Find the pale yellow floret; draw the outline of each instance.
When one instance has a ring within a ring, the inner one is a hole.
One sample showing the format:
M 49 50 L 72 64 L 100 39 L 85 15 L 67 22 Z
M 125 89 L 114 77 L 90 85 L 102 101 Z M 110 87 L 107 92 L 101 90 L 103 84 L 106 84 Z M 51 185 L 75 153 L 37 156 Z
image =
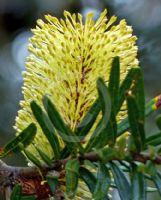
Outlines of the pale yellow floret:
M 118 25 L 112 25 L 116 20 L 115 16 L 108 20 L 106 16 L 107 12 L 106 9 L 100 16 L 98 20 L 94 22 L 92 13 L 89 13 L 86 18 L 85 23 L 82 22 L 82 14 L 71 14 L 65 11 L 64 14 L 65 19 L 58 19 L 55 17 L 48 15 L 45 16 L 46 22 L 38 19 L 36 28 L 32 30 L 34 34 L 30 41 L 28 47 L 30 54 L 26 62 L 26 70 L 24 73 L 24 83 L 23 88 L 24 100 L 20 102 L 21 108 L 16 119 L 16 126 L 17 134 L 32 122 L 36 123 L 38 130 L 34 143 L 50 157 L 54 156 L 51 148 L 41 129 L 35 119 L 30 108 L 30 103 L 33 99 L 40 105 L 42 105 L 42 99 L 43 95 L 48 95 L 49 97 L 56 106 L 66 123 L 73 129 L 78 125 L 94 101 L 97 97 L 96 81 L 100 76 L 108 83 L 112 60 L 115 56 L 119 56 L 121 63 L 121 82 L 125 77 L 129 69 L 129 68 L 138 66 L 136 41 L 136 37 L 132 35 L 132 28 L 126 24 L 126 20 L 121 20 Z M 122 111 L 117 116 L 118 120 L 125 118 L 126 111 Z M 31 145 L 27 148 L 38 157 L 36 150 Z M 125 103 L 122 109 L 126 109 Z

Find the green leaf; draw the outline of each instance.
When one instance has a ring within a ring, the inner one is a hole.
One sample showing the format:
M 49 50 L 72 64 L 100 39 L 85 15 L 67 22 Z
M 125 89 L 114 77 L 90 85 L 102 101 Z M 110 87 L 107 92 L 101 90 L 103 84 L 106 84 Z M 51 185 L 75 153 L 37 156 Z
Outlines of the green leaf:
M 52 192 L 53 194 L 58 186 L 59 182 L 58 181 L 58 177 L 48 176 L 46 178 L 49 186 Z
M 99 149 L 107 145 L 108 144 L 110 146 L 114 146 L 116 138 L 117 132 L 117 128 L 116 119 L 114 115 L 113 114 L 115 113 L 111 113 L 111 116 L 107 125 L 102 131 L 98 137 L 97 140 L 98 141 L 100 141 L 95 144 L 95 148 Z
M 84 160 L 83 165 L 85 168 L 90 169 L 97 170 L 97 166 L 96 163 L 91 162 L 93 161 L 88 160 Z
M 143 121 L 141 121 L 139 113 L 138 107 L 136 103 L 135 98 L 133 96 L 129 95 L 130 96 L 127 96 L 128 115 L 128 117 L 130 125 L 132 136 L 135 143 L 135 145 L 137 149 L 137 151 L 139 151 L 143 149 L 144 147 L 145 138 L 144 125 Z
M 78 184 L 79 173 L 79 169 L 80 165 L 78 160 L 74 159 L 75 160 L 69 160 L 65 166 L 66 178 L 66 192 L 69 198 L 73 198 L 75 196 Z
M 150 160 L 148 160 L 145 165 L 145 171 L 148 175 L 155 176 L 157 173 L 157 171 L 154 163 Z
M 155 146 L 160 145 L 161 143 L 161 132 L 160 132 L 156 134 L 151 136 L 146 139 L 145 143 L 148 147 L 148 145 Z
M 128 117 L 127 117 L 121 121 L 117 126 L 117 136 L 119 136 L 123 134 L 125 132 L 130 128 L 130 123 L 129 125 Z
M 26 149 L 25 148 L 24 152 L 27 157 L 35 166 L 39 167 L 43 166 L 42 165 L 38 158 L 31 153 Z
M 159 129 L 161 130 L 161 115 L 159 115 L 158 117 L 157 115 L 156 122 L 156 123 Z
M 118 105 L 119 94 L 119 90 L 120 74 L 120 62 L 119 57 L 115 57 L 113 60 L 110 74 L 109 82 L 108 86 L 111 99 L 112 112 L 114 112 L 116 114 L 117 109 Z
M 146 189 L 145 178 L 143 174 L 143 173 L 137 171 L 137 169 L 136 167 L 133 173 L 132 180 L 132 198 L 130 199 L 135 200 L 146 200 Z
M 44 96 L 43 103 L 45 108 L 52 123 L 67 146 L 68 149 L 71 153 L 75 147 L 78 146 L 81 152 L 82 151 L 83 151 L 81 144 L 79 144 L 80 141 L 78 136 L 74 135 L 74 134 L 70 128 L 65 124 L 62 118 L 57 110 L 55 106 L 47 96 Z
M 31 123 L 27 128 L 22 131 L 19 135 L 5 146 L 1 155 L 0 154 L 0 158 L 2 158 L 6 156 L 10 153 L 14 152 L 16 153 L 22 150 L 28 146 L 33 140 L 36 134 L 36 128 L 35 124 Z
M 130 185 L 125 175 L 122 171 L 116 164 L 112 163 L 113 164 L 110 164 L 111 169 L 114 179 L 116 185 L 120 196 L 121 200 L 131 200 L 130 195 Z
M 101 104 L 102 108 L 102 118 L 98 124 L 96 128 L 91 136 L 91 137 L 85 149 L 85 152 L 87 152 L 89 151 L 98 144 L 101 140 L 100 134 L 106 127 L 110 117 L 110 112 L 111 106 L 109 94 L 108 89 L 104 82 L 100 77 L 97 82 L 97 87 Z M 110 134 L 112 135 L 112 133 Z M 110 136 L 112 137 L 114 136 Z
M 97 175 L 97 179 L 95 189 L 93 194 L 93 198 L 96 200 L 100 200 L 104 199 L 107 195 L 108 190 L 110 186 L 111 180 L 109 172 L 107 168 L 103 163 L 99 163 L 99 165 Z
M 109 121 L 104 129 L 100 134 L 99 137 L 99 141 L 96 145 L 95 147 L 97 148 L 101 148 L 106 145 L 108 144 L 112 147 L 115 143 L 115 141 L 117 133 L 117 124 L 116 119 L 117 109 L 119 96 L 119 91 L 120 73 L 120 64 L 119 57 L 115 57 L 113 61 L 109 79 L 108 90 L 110 95 L 111 105 L 111 113 L 109 119 Z M 106 112 L 109 112 L 107 109 Z
M 46 154 L 40 149 L 38 147 L 34 146 L 38 152 L 42 160 L 50 167 L 52 166 L 52 161 L 48 156 L 47 154 Z
M 61 159 L 65 159 L 66 158 L 70 155 L 70 151 L 67 147 L 66 145 L 62 150 L 60 156 Z
M 32 101 L 31 104 L 31 108 L 34 115 L 40 126 L 43 131 L 44 134 L 48 140 L 52 148 L 56 159 L 58 159 L 60 155 L 60 147 L 58 138 L 54 130 L 54 128 L 51 123 L 47 116 L 42 110 L 40 106 L 34 101 Z
M 101 109 L 101 107 L 99 99 L 96 99 L 92 106 L 91 106 L 89 110 L 86 114 L 83 119 L 80 123 L 75 131 L 76 135 L 81 136 L 86 136 L 92 127 L 94 123 L 95 122 L 98 115 Z M 82 137 L 81 139 L 82 141 L 84 137 Z
M 134 84 L 132 88 L 132 94 L 136 95 L 135 96 L 136 101 L 138 108 L 138 109 L 140 120 L 144 121 L 145 113 L 145 103 L 144 88 L 144 82 L 143 75 L 141 69 L 142 68 L 136 68 L 137 70 L 137 75 L 135 79 Z
M 130 69 L 128 73 L 122 83 L 119 90 L 119 99 L 118 103 L 117 112 L 121 110 L 120 109 L 122 105 L 125 100 L 126 95 L 127 91 L 129 91 L 131 86 L 133 82 L 136 78 L 138 73 L 138 68 L 134 68 Z
M 148 116 L 159 108 L 161 104 L 160 102 L 161 100 L 160 95 L 159 95 L 148 102 L 145 107 L 145 117 L 149 117 Z M 130 127 L 128 120 L 128 117 L 127 117 L 121 121 L 118 125 L 117 134 L 119 136 L 128 130 Z
M 161 173 L 158 171 L 155 176 L 152 176 L 152 177 L 154 183 L 157 188 L 160 195 L 161 197 Z
M 98 78 L 97 83 L 97 88 L 99 96 L 100 101 L 101 103 L 101 107 L 103 115 L 103 119 L 102 120 L 104 124 L 105 127 L 106 125 L 110 116 L 111 102 L 111 98 L 110 98 L 108 89 L 103 79 L 102 78 Z M 108 119 L 106 119 L 107 117 Z
M 87 169 L 83 167 L 80 167 L 79 171 L 79 175 L 81 179 L 85 182 L 89 189 L 91 193 L 93 193 L 95 188 L 96 181 L 96 177 L 92 174 L 94 173 L 92 173 Z
M 10 200 L 20 200 L 21 198 L 22 189 L 21 185 L 17 184 L 18 185 L 15 185 L 12 191 L 11 195 Z
M 34 196 L 24 196 L 19 199 L 21 200 L 36 200 L 36 197 Z

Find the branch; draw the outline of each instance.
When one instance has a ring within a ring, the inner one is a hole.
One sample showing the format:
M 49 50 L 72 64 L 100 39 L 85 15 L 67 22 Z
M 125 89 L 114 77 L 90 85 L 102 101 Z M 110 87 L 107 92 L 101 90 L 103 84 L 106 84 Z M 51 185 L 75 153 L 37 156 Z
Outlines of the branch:
M 142 163 L 146 163 L 149 160 L 151 160 L 154 164 L 161 165 L 161 156 L 157 156 L 154 158 L 152 158 L 149 154 L 137 153 L 131 153 L 133 160 L 133 161 L 137 161 Z M 89 160 L 93 162 L 96 162 L 101 159 L 99 157 L 96 153 L 92 152 L 90 153 L 88 153 L 83 156 L 84 157 L 79 157 L 80 160 Z M 122 159 L 116 157 L 110 160 L 112 161 L 117 160 L 117 161 L 121 161 Z
M 134 161 L 139 161 L 137 162 L 145 163 L 149 160 L 150 160 L 154 163 L 158 165 L 160 165 L 161 163 L 161 156 L 156 156 L 154 159 L 150 158 L 152 157 L 147 154 L 141 154 L 137 153 L 139 154 L 135 153 L 133 156 Z
M 38 185 L 42 187 L 42 175 L 45 176 L 50 172 L 55 171 L 61 176 L 61 175 L 68 160 L 72 159 L 69 157 L 70 158 L 66 159 L 54 161 L 51 167 L 49 167 L 45 165 L 40 168 L 34 166 L 30 167 L 15 167 L 6 165 L 3 161 L 0 160 L 0 187 L 4 189 L 5 188 L 10 187 L 14 185 L 13 183 L 17 183 L 19 182 L 25 189 L 25 184 L 31 183 L 31 181 L 36 184 L 40 184 Z M 153 159 L 147 154 L 135 153 L 133 154 L 132 155 L 133 161 L 137 161 L 142 163 L 146 163 L 149 160 L 156 164 L 161 164 L 161 156 L 157 156 Z M 90 153 L 85 154 L 78 157 L 78 159 L 82 164 L 84 160 L 88 160 L 92 162 L 96 162 L 100 160 L 99 156 L 94 152 L 90 152 Z M 115 160 L 119 161 L 122 159 L 114 157 L 116 158 L 111 159 L 111 162 Z M 28 188 L 27 192 L 24 188 L 24 190 L 26 194 L 31 193 Z M 45 185 L 44 185 L 45 189 L 49 186 Z M 37 194 L 36 188 L 35 190 L 35 194 Z M 60 194 L 60 190 L 56 191 Z M 50 192 L 48 188 L 48 190 L 48 195 Z M 64 173 L 63 176 L 65 176 Z
M 49 167 L 45 165 L 40 168 L 34 166 L 30 167 L 15 167 L 6 165 L 1 159 L 0 162 L 0 174 L 1 186 L 2 184 L 2 180 L 6 180 L 9 177 L 13 175 L 14 175 L 15 178 L 17 176 L 27 178 L 34 178 L 38 176 L 41 176 L 40 173 L 41 170 L 42 175 L 46 175 L 49 171 L 53 171 L 54 170 L 58 172 L 62 171 L 64 168 L 64 167 L 68 160 L 72 159 L 70 158 L 67 159 L 59 160 L 54 161 L 51 167 Z M 134 153 L 133 156 L 133 160 L 136 161 L 140 162 L 145 163 L 149 160 L 150 160 L 154 163 L 160 165 L 161 163 L 161 156 L 156 156 L 153 160 L 148 154 Z M 87 153 L 82 156 L 79 156 L 78 159 L 81 162 L 85 161 L 83 160 L 88 160 L 92 162 L 96 162 L 100 160 L 99 156 L 95 153 L 93 152 L 89 152 L 91 153 Z M 120 158 L 116 158 L 111 159 L 111 161 L 118 160 L 119 162 Z

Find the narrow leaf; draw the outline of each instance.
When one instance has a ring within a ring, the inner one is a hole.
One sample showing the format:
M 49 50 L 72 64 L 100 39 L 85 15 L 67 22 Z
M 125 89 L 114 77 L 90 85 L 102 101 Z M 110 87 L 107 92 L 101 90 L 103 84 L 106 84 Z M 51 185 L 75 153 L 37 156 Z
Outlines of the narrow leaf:
M 30 144 L 33 140 L 36 134 L 36 128 L 35 124 L 31 123 L 27 128 L 22 131 L 19 135 L 5 146 L 3 150 L 1 155 L 0 156 L 1 158 L 7 156 L 9 153 L 14 152 L 18 152 L 22 150 Z
M 149 117 L 148 116 L 159 108 L 160 108 L 161 104 L 161 95 L 158 95 L 158 96 L 154 98 L 147 103 L 145 107 L 145 117 Z M 117 134 L 119 136 L 128 130 L 130 127 L 128 120 L 128 117 L 127 117 L 121 121 L 118 125 Z
M 118 106 L 119 90 L 120 74 L 120 62 L 119 57 L 115 57 L 113 60 L 110 74 L 109 82 L 108 86 L 111 99 L 112 105 L 111 103 L 112 109 L 112 110 L 116 115 L 116 111 Z
M 92 174 L 94 173 L 92 173 L 87 169 L 83 167 L 80 167 L 79 171 L 79 175 L 81 179 L 85 182 L 92 194 L 94 192 L 96 181 L 96 177 Z
M 70 155 L 70 151 L 67 147 L 66 145 L 62 150 L 60 156 L 61 159 L 65 159 L 66 158 Z
M 148 145 L 156 146 L 161 144 L 161 132 L 160 132 L 156 134 L 151 136 L 146 139 L 145 144 Z
M 69 198 L 73 198 L 75 196 L 78 184 L 79 173 L 79 169 L 80 165 L 78 160 L 74 159 L 76 160 L 69 160 L 66 165 L 65 167 L 66 177 L 66 192 Z
M 112 173 L 114 178 L 115 183 L 117 187 L 121 200 L 131 200 L 130 195 L 130 185 L 125 175 L 122 171 L 116 164 L 112 163 L 111 165 L 110 163 Z
M 54 193 L 58 186 L 59 182 L 58 181 L 58 177 L 47 176 L 46 178 L 49 186 L 52 192 L 53 193 Z
M 161 173 L 158 171 L 155 176 L 152 177 L 154 183 L 157 188 L 160 195 L 161 197 Z
M 130 126 L 129 121 L 127 116 L 126 118 L 121 121 L 117 126 L 117 136 L 119 136 L 123 134 L 125 132 L 130 128 Z
M 20 200 L 21 199 L 21 195 L 22 189 L 21 185 L 17 184 L 18 185 L 15 185 L 11 194 L 10 200 Z
M 100 77 L 97 82 L 97 87 L 102 108 L 102 118 L 98 124 L 96 128 L 91 136 L 91 137 L 88 144 L 87 145 L 85 151 L 87 152 L 91 150 L 97 143 L 99 143 L 100 138 L 99 137 L 100 133 L 105 129 L 108 123 L 110 116 L 111 103 L 109 95 L 108 89 L 104 82 Z
M 132 89 L 132 94 L 136 95 L 135 96 L 136 101 L 138 108 L 138 109 L 140 120 L 144 121 L 145 113 L 145 103 L 144 88 L 144 84 L 143 75 L 141 69 L 142 68 L 136 68 L 137 70 L 137 75 L 134 82 Z
M 150 160 L 148 160 L 145 165 L 145 172 L 149 175 L 153 177 L 157 174 L 157 170 L 154 163 Z M 151 158 L 154 156 L 152 155 L 156 153 L 150 153 Z
M 119 57 L 115 57 L 113 61 L 109 79 L 108 90 L 110 95 L 111 105 L 111 113 L 109 119 L 109 121 L 104 129 L 99 136 L 99 141 L 101 141 L 97 143 L 96 148 L 101 148 L 107 145 L 108 143 L 111 147 L 112 146 L 115 144 L 115 141 L 117 133 L 117 126 L 116 119 L 117 109 L 119 97 L 119 91 L 120 73 L 120 64 Z
M 115 113 L 111 113 L 111 116 L 107 125 L 101 132 L 96 141 L 100 141 L 95 143 L 95 148 L 99 149 L 107 145 L 112 146 L 114 146 L 116 138 L 117 132 L 117 128 L 116 119 L 114 115 L 113 114 Z
M 95 189 L 93 194 L 93 198 L 96 200 L 101 200 L 105 198 L 107 196 L 108 190 L 110 186 L 111 181 L 109 172 L 107 168 L 103 163 L 99 163 L 99 166 L 97 174 L 97 179 Z
M 114 60 L 113 65 L 110 76 L 110 79 L 108 87 L 107 92 L 109 91 L 109 97 L 106 101 L 108 100 L 109 104 L 107 108 L 107 105 L 102 107 L 102 113 L 109 113 L 108 120 L 108 122 L 106 122 L 106 126 L 105 127 L 101 132 L 98 137 L 95 141 L 100 141 L 95 143 L 95 148 L 99 149 L 107 145 L 113 146 L 115 143 L 116 138 L 117 134 L 117 130 L 116 115 L 116 110 L 118 102 L 118 94 L 115 93 L 118 93 L 119 85 L 119 61 L 117 57 L 116 56 L 116 60 Z M 106 95 L 101 95 L 100 91 L 100 99 L 103 101 L 101 102 L 105 101 L 105 98 L 108 98 L 104 96 Z M 99 92 L 99 88 L 98 86 L 98 90 Z M 116 76 L 118 77 L 115 77 Z M 113 79 L 115 80 L 112 80 Z
M 133 82 L 136 78 L 138 73 L 138 68 L 134 68 L 130 69 L 128 73 L 122 83 L 119 90 L 119 99 L 118 103 L 117 112 L 119 111 L 122 105 L 125 100 L 127 91 L 129 91 L 131 86 Z
M 144 147 L 145 138 L 144 125 L 143 121 L 141 121 L 139 113 L 138 107 L 136 103 L 135 98 L 133 96 L 129 95 L 130 96 L 127 96 L 128 115 L 128 117 L 130 125 L 132 136 L 135 143 L 135 145 L 138 151 L 142 150 Z
M 60 147 L 58 138 L 54 130 L 54 128 L 51 123 L 47 116 L 42 110 L 40 106 L 34 101 L 32 101 L 31 104 L 31 108 L 34 115 L 40 126 L 43 131 L 44 134 L 48 140 L 52 148 L 56 159 L 59 158 L 60 154 Z
M 130 199 L 135 200 L 146 200 L 146 189 L 145 178 L 143 174 L 143 173 L 138 172 L 136 168 L 135 170 L 132 177 L 132 198 Z
M 158 117 L 157 115 L 156 122 L 156 123 L 159 129 L 161 130 L 161 115 L 159 115 Z
M 26 149 L 25 148 L 24 152 L 27 157 L 35 166 L 39 167 L 43 166 L 42 165 L 38 158 L 31 153 Z
M 91 106 L 89 110 L 86 114 L 83 119 L 78 126 L 75 132 L 76 132 L 76 135 L 82 136 L 86 136 L 92 127 L 94 123 L 95 122 L 98 115 L 101 109 L 101 107 L 99 99 L 96 99 L 92 106 Z M 84 137 L 82 137 L 81 139 L 82 141 Z
M 39 154 L 42 160 L 50 167 L 52 166 L 52 160 L 48 157 L 49 156 L 42 151 L 42 150 L 35 146 L 35 147 Z
M 84 151 L 80 143 L 79 145 L 80 140 L 78 136 L 74 135 L 74 134 L 70 128 L 66 125 L 61 116 L 57 110 L 55 106 L 47 96 L 44 96 L 43 103 L 46 110 L 51 121 L 55 128 L 58 132 L 61 137 L 64 141 L 67 146 L 68 149 L 71 153 L 76 145 L 77 145 L 81 151 Z
M 89 160 L 84 160 L 83 165 L 85 167 L 90 169 L 97 170 L 97 165 L 91 161 Z

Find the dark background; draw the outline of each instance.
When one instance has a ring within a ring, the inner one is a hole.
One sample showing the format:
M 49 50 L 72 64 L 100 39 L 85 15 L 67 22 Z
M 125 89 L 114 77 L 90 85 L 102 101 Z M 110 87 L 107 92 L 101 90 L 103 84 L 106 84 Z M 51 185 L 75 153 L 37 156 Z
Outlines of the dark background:
M 62 17 L 64 9 L 74 12 L 81 12 L 85 16 L 87 12 L 92 10 L 95 14 L 96 19 L 102 10 L 106 7 L 108 8 L 108 15 L 117 15 L 119 19 L 125 18 L 127 20 L 128 24 L 133 26 L 134 32 L 138 38 L 139 53 L 138 56 L 140 61 L 140 65 L 143 70 L 145 79 L 146 98 L 147 100 L 161 93 L 161 16 L 161 0 L 90 0 L 26 0 L 0 0 L 0 146 L 4 145 L 6 141 L 13 137 L 15 133 L 13 127 L 15 120 L 16 113 L 19 108 L 19 100 L 23 98 L 21 91 L 21 87 L 23 82 L 21 73 L 24 69 L 25 62 L 25 58 L 28 54 L 27 47 L 28 38 L 32 35 L 30 31 L 31 28 L 35 27 L 36 19 L 43 18 L 44 14 L 49 14 L 49 13 L 58 17 Z M 21 165 L 25 164 L 23 156 L 18 155 L 7 158 L 7 163 L 15 165 Z M 156 129 L 154 122 L 155 113 L 148 121 L 146 125 L 147 130 L 147 134 L 152 134 Z M 149 199 L 153 199 L 155 197 L 149 197 Z

